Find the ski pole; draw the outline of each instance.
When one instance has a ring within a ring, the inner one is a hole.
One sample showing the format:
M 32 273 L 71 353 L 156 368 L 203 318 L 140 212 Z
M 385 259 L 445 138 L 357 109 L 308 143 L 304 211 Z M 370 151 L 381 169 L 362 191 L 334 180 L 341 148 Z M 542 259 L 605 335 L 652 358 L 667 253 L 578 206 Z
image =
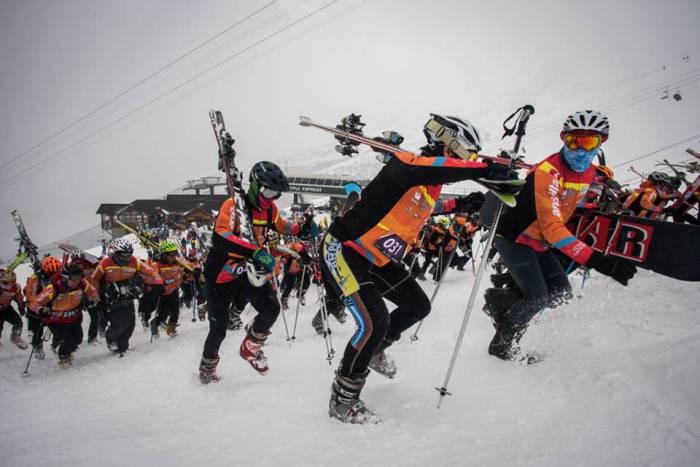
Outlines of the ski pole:
M 331 335 L 331 330 L 329 325 L 328 314 L 326 304 L 325 289 L 322 284 L 317 284 L 318 298 L 320 301 L 320 307 L 323 329 L 324 329 L 323 336 L 327 354 L 326 359 L 330 366 L 335 355 L 335 351 L 333 345 Z
M 295 336 L 298 318 L 299 312 L 303 291 L 303 287 L 305 276 L 306 270 L 306 266 L 303 264 L 302 269 L 301 280 L 298 287 L 297 292 L 298 296 L 297 297 L 297 304 L 296 308 L 292 334 L 291 338 L 293 342 L 296 338 Z
M 440 278 L 435 289 L 432 294 L 430 300 L 431 306 L 439 290 L 448 271 L 456 252 L 462 232 L 459 232 L 457 239 L 457 243 L 454 249 L 451 251 L 447 261 L 447 263 L 444 267 L 444 272 L 441 273 Z M 414 333 L 410 337 L 410 341 L 414 342 L 418 340 L 418 333 L 421 327 L 424 319 L 419 322 L 417 327 Z M 441 265 L 441 269 L 443 266 Z
M 33 355 L 35 351 L 35 346 L 32 342 L 32 348 L 26 365 L 24 371 L 23 370 L 22 376 L 29 376 L 29 374 L 28 370 L 33 357 Z M 46 331 L 50 329 L 47 327 L 43 327 L 41 342 L 45 341 L 44 340 L 44 336 L 46 335 Z
M 193 277 L 192 284 L 192 317 L 191 321 L 196 323 L 196 319 L 197 299 L 197 295 L 194 278 Z
M 458 336 L 452 354 L 449 366 L 443 383 L 441 387 L 435 388 L 439 393 L 439 399 L 437 405 L 439 409 L 445 396 L 450 394 L 447 389 L 466 330 L 467 325 L 477 296 L 479 286 L 486 267 L 487 258 L 493 243 L 500 218 L 503 211 L 503 205 L 502 201 L 498 206 L 485 247 L 483 255 L 480 262 L 463 318 Z M 534 107 L 527 105 L 518 110 L 521 112 L 517 121 L 516 140 L 514 144 L 512 164 L 511 167 L 514 166 L 522 138 L 524 136 L 527 123 L 531 114 L 534 114 Z M 508 128 L 505 135 L 509 134 Z M 511 115 L 506 122 L 513 116 Z M 510 134 L 514 133 L 511 129 Z

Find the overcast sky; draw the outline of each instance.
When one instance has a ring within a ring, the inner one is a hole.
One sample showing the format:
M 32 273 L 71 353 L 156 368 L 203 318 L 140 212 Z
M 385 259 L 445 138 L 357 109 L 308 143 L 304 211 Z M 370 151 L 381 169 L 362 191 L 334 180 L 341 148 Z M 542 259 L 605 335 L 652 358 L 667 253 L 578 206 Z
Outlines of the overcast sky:
M 0 1 L 0 102 L 0 257 L 12 252 L 16 235 L 9 211 L 18 207 L 36 244 L 44 244 L 99 223 L 95 211 L 100 203 L 160 196 L 190 180 L 216 171 L 215 143 L 207 117 L 208 108 L 221 108 L 237 141 L 240 167 L 247 170 L 256 160 L 293 161 L 306 151 L 328 145 L 329 160 L 338 160 L 326 135 L 297 126 L 300 113 L 331 124 L 349 112 L 363 113 L 372 131 L 394 128 L 410 136 L 418 135 L 429 112 L 456 113 L 471 119 L 487 136 L 489 150 L 496 150 L 501 121 L 520 104 L 533 103 L 538 111 L 531 124 L 532 139 L 525 142 L 529 160 L 536 161 L 559 149 L 558 127 L 567 113 L 607 103 L 611 110 L 612 132 L 607 151 L 612 165 L 700 133 L 700 94 L 695 80 L 700 64 L 699 1 L 450 1 L 326 0 L 200 1 L 4 0 Z M 58 136 L 18 158 L 27 150 L 267 4 L 263 10 Z M 636 91 L 655 91 L 665 83 L 681 83 L 682 102 L 633 96 Z M 683 160 L 683 148 L 700 146 L 697 139 L 658 155 Z M 657 157 L 642 159 L 635 167 L 650 169 Z

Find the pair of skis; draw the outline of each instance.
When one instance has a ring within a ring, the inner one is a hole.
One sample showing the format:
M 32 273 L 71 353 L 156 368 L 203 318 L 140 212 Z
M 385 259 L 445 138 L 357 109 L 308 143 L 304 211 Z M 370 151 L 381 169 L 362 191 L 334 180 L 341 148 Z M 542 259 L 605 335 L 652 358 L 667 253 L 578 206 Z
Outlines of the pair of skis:
M 333 134 L 340 138 L 367 145 L 373 148 L 381 150 L 388 153 L 407 152 L 399 147 L 372 139 L 359 134 L 320 124 L 308 117 L 304 116 L 300 116 L 299 125 L 307 127 L 313 127 Z M 495 180 L 477 179 L 472 180 L 490 191 L 505 204 L 510 207 L 514 207 L 516 203 L 514 194 L 510 193 L 505 193 L 501 190 L 507 186 L 523 186 L 526 181 L 517 179 L 511 180 Z M 516 168 L 530 169 L 532 166 L 522 162 L 500 157 L 479 155 L 483 159 L 490 160 L 491 162 L 506 165 L 512 165 Z

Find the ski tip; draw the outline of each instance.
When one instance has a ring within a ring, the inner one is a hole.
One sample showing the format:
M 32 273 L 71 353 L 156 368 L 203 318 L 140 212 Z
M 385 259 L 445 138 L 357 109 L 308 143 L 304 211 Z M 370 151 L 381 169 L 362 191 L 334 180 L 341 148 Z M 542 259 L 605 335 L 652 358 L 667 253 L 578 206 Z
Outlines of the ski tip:
M 309 117 L 305 116 L 300 116 L 299 119 L 300 119 L 299 124 L 301 126 L 310 126 L 310 125 L 312 121 Z

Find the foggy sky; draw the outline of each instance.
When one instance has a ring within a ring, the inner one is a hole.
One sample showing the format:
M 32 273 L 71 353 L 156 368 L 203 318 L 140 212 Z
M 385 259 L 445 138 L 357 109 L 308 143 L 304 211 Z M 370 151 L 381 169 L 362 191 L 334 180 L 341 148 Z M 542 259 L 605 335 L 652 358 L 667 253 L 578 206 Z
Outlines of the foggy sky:
M 363 113 L 370 134 L 389 128 L 417 136 L 430 111 L 460 114 L 472 120 L 488 138 L 487 150 L 497 149 L 501 121 L 516 107 L 530 102 L 538 110 L 531 123 L 532 140 L 525 140 L 529 162 L 541 159 L 560 148 L 557 125 L 571 112 L 607 103 L 648 85 L 664 83 L 700 67 L 699 1 L 375 1 L 341 0 L 226 63 L 150 106 L 21 176 L 27 167 L 55 153 L 328 2 L 281 0 L 70 130 L 0 170 L 0 257 L 13 253 L 15 232 L 9 212 L 18 207 L 36 244 L 42 245 L 100 222 L 94 213 L 100 203 L 160 196 L 190 180 L 216 171 L 216 147 L 207 116 L 208 108 L 221 109 L 236 140 L 240 166 L 245 170 L 261 158 L 281 162 L 327 144 L 330 160 L 338 160 L 328 136 L 297 125 L 301 113 L 331 124 L 349 112 Z M 1 165 L 270 1 L 201 1 L 4 0 L 0 1 L 0 102 Z M 610 166 L 700 132 L 697 82 L 681 89 L 684 99 L 679 102 L 648 100 L 611 113 L 611 137 L 606 148 Z M 697 140 L 635 163 L 636 168 L 647 171 L 659 159 L 683 160 L 685 147 L 699 147 Z M 622 168 L 618 180 L 630 178 Z M 690 64 L 680 60 L 690 54 Z

